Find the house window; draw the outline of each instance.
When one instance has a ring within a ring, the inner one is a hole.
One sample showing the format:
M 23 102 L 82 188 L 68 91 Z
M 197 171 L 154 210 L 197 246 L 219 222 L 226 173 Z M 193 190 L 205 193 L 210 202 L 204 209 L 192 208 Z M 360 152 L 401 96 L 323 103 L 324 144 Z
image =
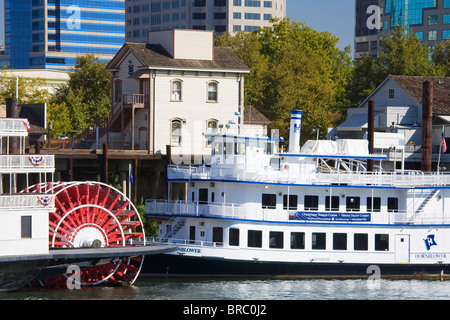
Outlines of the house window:
M 172 120 L 171 123 L 171 145 L 174 146 L 180 146 L 181 144 L 181 120 L 177 120 L 179 119 L 175 120 Z
M 390 100 L 394 99 L 395 97 L 395 90 L 393 89 L 389 89 L 389 96 L 388 96 Z
M 115 80 L 114 85 L 114 92 L 115 102 L 119 102 L 121 101 L 122 93 L 122 80 Z
M 172 81 L 171 82 L 171 101 L 181 101 L 182 99 L 182 84 L 181 80 L 174 80 Z
M 218 100 L 218 83 L 216 82 L 208 82 L 207 85 L 207 101 L 210 102 L 217 102 Z

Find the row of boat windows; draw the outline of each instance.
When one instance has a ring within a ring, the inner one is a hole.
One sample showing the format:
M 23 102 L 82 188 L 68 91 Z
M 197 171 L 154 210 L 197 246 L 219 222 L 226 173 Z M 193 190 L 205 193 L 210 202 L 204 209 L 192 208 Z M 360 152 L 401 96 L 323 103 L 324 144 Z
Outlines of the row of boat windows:
M 355 233 L 349 236 L 347 233 L 337 233 L 328 234 L 324 232 L 312 232 L 310 238 L 311 250 L 350 250 L 349 243 L 349 237 L 353 236 L 353 250 L 358 251 L 369 251 L 369 234 L 365 233 Z M 290 244 L 285 244 L 284 232 L 280 231 L 269 231 L 268 235 L 269 239 L 269 248 L 274 249 L 282 249 L 286 248 L 302 250 L 306 248 L 306 236 L 305 232 L 290 232 Z M 247 246 L 250 248 L 262 248 L 263 240 L 263 230 L 247 230 Z M 374 251 L 389 251 L 389 234 L 374 234 Z M 229 228 L 228 241 L 228 246 L 241 246 L 240 229 L 234 228 Z M 219 227 L 213 227 L 213 242 L 223 246 L 223 228 Z M 190 226 L 189 238 L 193 244 L 195 241 L 195 226 Z M 332 240 L 331 248 L 327 248 L 327 236 L 331 236 Z
M 305 195 L 303 198 L 304 211 L 319 211 L 319 196 L 315 195 Z M 345 199 L 346 211 L 357 212 L 361 211 L 361 197 L 355 196 L 346 196 Z M 298 195 L 285 195 L 283 197 L 283 210 L 298 210 L 299 203 L 299 199 Z M 263 193 L 261 201 L 262 209 L 276 209 L 277 203 L 277 194 L 273 194 Z M 366 197 L 366 210 L 369 212 L 381 212 L 382 201 L 381 197 Z M 341 199 L 339 196 L 325 196 L 325 211 L 339 211 Z M 215 193 L 211 191 L 211 198 L 208 200 L 208 189 L 201 188 L 199 191 L 199 204 L 208 204 L 208 202 L 214 203 L 215 199 Z M 399 208 L 399 202 L 397 197 L 388 197 L 386 200 L 387 212 L 398 212 Z M 192 191 L 192 202 L 195 202 L 195 193 Z
M 309 211 L 319 211 L 319 196 L 315 195 L 305 195 L 303 199 L 304 210 Z M 345 199 L 346 211 L 359 212 L 361 209 L 361 198 L 357 196 L 346 196 Z M 340 211 L 340 205 L 341 197 L 337 196 L 325 196 L 325 211 Z M 283 195 L 283 210 L 298 210 L 298 195 Z M 262 209 L 276 209 L 277 201 L 277 194 L 262 194 Z M 377 212 L 381 212 L 381 203 L 382 205 L 381 197 L 366 197 L 366 207 L 367 211 Z M 398 212 L 399 206 L 398 198 L 394 197 L 388 197 L 386 203 L 388 212 Z

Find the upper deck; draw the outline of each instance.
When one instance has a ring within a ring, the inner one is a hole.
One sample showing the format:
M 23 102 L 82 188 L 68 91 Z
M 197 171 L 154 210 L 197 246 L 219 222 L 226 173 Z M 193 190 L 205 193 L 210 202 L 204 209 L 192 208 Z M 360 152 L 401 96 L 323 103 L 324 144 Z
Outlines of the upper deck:
M 426 173 L 419 171 L 395 170 L 388 171 L 383 168 L 383 163 L 388 157 L 382 154 L 368 154 L 367 140 L 308 141 L 298 153 L 278 153 L 277 139 L 263 138 L 253 138 L 223 135 L 217 135 L 211 137 L 212 151 L 210 163 L 199 165 L 168 165 L 168 180 L 173 181 L 190 181 L 201 180 L 247 182 L 277 184 L 306 185 L 337 185 L 381 187 L 410 188 L 450 187 L 450 174 L 442 173 Z M 374 171 L 367 171 L 367 160 L 372 160 L 374 164 Z

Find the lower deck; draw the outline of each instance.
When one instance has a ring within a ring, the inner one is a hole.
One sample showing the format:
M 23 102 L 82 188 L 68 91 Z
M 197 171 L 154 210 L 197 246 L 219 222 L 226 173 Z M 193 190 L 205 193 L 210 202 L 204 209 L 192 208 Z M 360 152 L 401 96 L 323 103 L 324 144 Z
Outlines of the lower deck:
M 450 226 L 371 225 L 359 224 L 351 224 L 289 223 L 242 221 L 226 219 L 194 218 L 165 218 L 160 225 L 160 237 L 159 241 L 176 243 L 178 247 L 177 251 L 170 254 L 196 257 L 232 260 L 289 263 L 297 262 L 308 263 L 348 263 L 381 264 L 445 264 L 450 263 Z

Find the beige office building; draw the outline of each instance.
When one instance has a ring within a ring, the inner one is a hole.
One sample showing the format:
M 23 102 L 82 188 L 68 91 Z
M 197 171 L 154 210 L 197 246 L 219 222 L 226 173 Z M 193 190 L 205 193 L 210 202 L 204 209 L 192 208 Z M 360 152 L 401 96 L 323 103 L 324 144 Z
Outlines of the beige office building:
M 286 0 L 273 0 L 269 1 L 249 0 L 173 0 L 167 1 L 145 0 L 126 0 L 126 41 L 133 42 L 147 42 L 148 31 L 155 31 L 175 29 L 214 30 L 218 33 L 244 31 L 250 32 L 261 27 L 270 26 L 270 18 L 284 18 L 286 15 Z

